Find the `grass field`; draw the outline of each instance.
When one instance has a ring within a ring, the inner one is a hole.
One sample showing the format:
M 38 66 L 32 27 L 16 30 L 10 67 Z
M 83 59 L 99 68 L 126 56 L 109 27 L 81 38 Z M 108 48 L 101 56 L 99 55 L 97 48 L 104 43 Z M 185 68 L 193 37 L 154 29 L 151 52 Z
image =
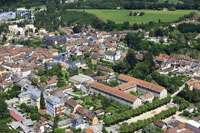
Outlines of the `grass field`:
M 198 14 L 200 14 L 200 11 L 192 10 L 186 10 L 168 11 L 164 11 L 146 10 L 102 10 L 78 9 L 70 9 L 73 11 L 83 11 L 94 14 L 100 18 L 101 19 L 105 21 L 110 20 L 114 21 L 118 24 L 120 24 L 126 21 L 129 21 L 131 24 L 136 23 L 146 23 L 152 21 L 156 22 L 160 19 L 163 22 L 172 22 L 178 20 L 178 19 L 186 14 L 188 14 L 191 12 L 195 12 Z M 129 16 L 130 11 L 137 12 L 137 11 L 144 12 L 145 12 L 145 15 L 143 16 Z

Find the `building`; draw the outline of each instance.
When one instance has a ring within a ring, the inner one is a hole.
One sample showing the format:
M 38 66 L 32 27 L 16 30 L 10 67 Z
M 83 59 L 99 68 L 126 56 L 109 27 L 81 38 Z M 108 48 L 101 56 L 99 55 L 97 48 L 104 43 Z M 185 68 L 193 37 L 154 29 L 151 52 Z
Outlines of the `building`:
M 19 101 L 20 104 L 25 103 L 29 106 L 37 106 L 40 110 L 40 99 L 41 91 L 36 89 L 32 86 L 28 84 L 27 84 L 23 87 L 22 88 L 23 92 L 18 95 Z M 46 97 L 45 94 L 44 97 Z
M 135 108 L 139 107 L 142 103 L 140 99 L 136 96 L 134 96 L 128 93 L 122 91 L 105 85 L 97 82 L 93 82 L 91 85 L 90 90 L 91 93 L 102 94 L 102 95 L 115 100 L 120 103 L 124 104 L 131 107 L 131 108 Z
M 71 99 L 67 99 L 65 102 L 65 106 L 66 106 L 74 112 L 76 112 L 77 108 L 82 106 L 78 104 L 75 100 Z
M 80 87 L 81 87 L 81 84 L 86 82 L 90 83 L 94 81 L 94 79 L 86 75 L 80 74 L 78 75 L 76 75 L 69 78 L 69 80 L 75 83 L 80 83 Z M 79 87 L 78 87 L 75 85 L 78 89 Z
M 79 119 L 72 120 L 72 122 L 71 127 L 75 127 L 76 129 L 80 129 L 79 128 L 83 130 L 84 128 L 85 130 L 85 123 L 82 121 L 84 120 L 82 120 L 78 118 Z
M 164 87 L 157 85 L 156 85 L 152 83 L 141 80 L 133 77 L 122 74 L 121 73 L 118 77 L 118 81 L 122 83 L 134 82 L 136 85 L 137 90 L 138 92 L 143 94 L 151 92 L 149 93 L 151 93 L 155 96 L 153 97 L 158 97 L 160 99 L 167 97 L 167 91 Z
M 114 73 L 113 69 L 108 68 L 103 66 L 98 65 L 97 67 L 97 71 L 98 71 L 105 74 L 110 75 L 114 75 Z
M 182 123 L 176 126 L 164 131 L 163 133 L 199 133 L 200 131 L 200 123 L 196 122 L 193 120 L 189 120 L 185 123 Z
M 163 121 L 156 121 L 152 123 L 157 127 L 163 129 L 161 130 L 166 130 L 167 128 L 166 122 L 165 124 Z
M 48 46 L 59 45 L 64 45 L 66 42 L 66 36 L 58 36 L 54 37 L 46 36 L 44 37 L 43 37 L 42 41 L 44 41 L 42 42 Z
M 64 102 L 59 98 L 55 96 L 51 95 L 52 96 L 48 96 L 46 99 L 46 111 L 52 116 L 60 115 L 64 113 Z

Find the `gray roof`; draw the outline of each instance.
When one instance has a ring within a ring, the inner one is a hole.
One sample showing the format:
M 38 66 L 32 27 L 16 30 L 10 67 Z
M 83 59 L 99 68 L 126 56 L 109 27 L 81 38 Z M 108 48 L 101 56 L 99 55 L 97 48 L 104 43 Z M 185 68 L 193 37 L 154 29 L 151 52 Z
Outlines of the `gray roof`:
M 46 98 L 47 102 L 48 102 L 54 105 L 61 103 L 64 103 L 61 99 L 56 96 L 50 95 L 52 96 L 49 96 Z
M 65 119 L 67 120 L 63 120 L 58 122 L 58 127 L 67 126 L 67 125 L 71 124 L 71 120 L 69 119 Z
M 82 83 L 90 80 L 93 81 L 94 81 L 94 79 L 86 75 L 80 74 L 78 75 L 76 75 L 70 78 L 72 80 Z
M 15 84 L 18 85 L 19 87 L 23 87 L 25 84 L 29 83 L 27 80 L 23 79 L 21 80 L 17 83 Z
M 26 119 L 23 121 L 22 122 L 25 126 L 29 126 L 33 125 L 33 121 L 30 119 Z

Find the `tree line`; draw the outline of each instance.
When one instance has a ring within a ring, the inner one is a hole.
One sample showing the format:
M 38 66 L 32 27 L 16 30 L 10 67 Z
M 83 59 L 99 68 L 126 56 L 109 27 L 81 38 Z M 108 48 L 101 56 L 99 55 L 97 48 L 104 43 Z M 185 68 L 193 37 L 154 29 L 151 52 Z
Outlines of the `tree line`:
M 145 127 L 149 124 L 155 121 L 166 118 L 174 114 L 175 114 L 178 109 L 175 107 L 171 107 L 173 108 L 170 108 L 166 110 L 162 111 L 158 114 L 157 114 L 150 118 L 142 120 L 138 120 L 137 122 L 133 122 L 129 124 L 127 123 L 123 123 L 120 127 L 120 129 L 119 129 L 121 133 L 127 133 L 136 131 Z
M 172 3 L 165 1 L 167 2 L 160 3 L 159 4 L 157 0 L 94 0 L 89 0 L 81 1 L 79 0 L 79 1 L 72 3 L 66 4 L 65 7 L 69 9 L 106 9 L 115 9 L 118 7 L 120 7 L 122 9 L 155 9 L 160 10 L 163 8 L 172 8 L 172 7 L 176 9 L 198 9 L 200 4 L 199 3 L 197 0 L 194 1 L 192 0 L 185 1 L 181 3 L 177 2 L 178 3 Z
M 134 117 L 146 112 L 152 110 L 165 104 L 169 102 L 170 102 L 171 98 L 172 97 L 166 97 L 168 98 L 160 99 L 162 100 L 156 99 L 151 103 L 147 103 L 143 105 L 138 107 L 139 108 L 133 109 L 132 109 L 122 112 L 118 114 L 116 114 L 110 117 L 106 117 L 104 120 L 106 126 L 108 126 L 119 123 L 120 122 L 130 119 L 132 117 Z

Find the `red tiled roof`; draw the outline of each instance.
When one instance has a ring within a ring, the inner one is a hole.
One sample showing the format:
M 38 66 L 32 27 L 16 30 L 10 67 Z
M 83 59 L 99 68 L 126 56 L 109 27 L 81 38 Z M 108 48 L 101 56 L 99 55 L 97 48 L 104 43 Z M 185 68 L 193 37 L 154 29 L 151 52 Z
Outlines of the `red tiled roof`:
M 129 81 L 131 82 L 124 83 L 115 87 L 114 88 L 114 89 L 125 90 L 136 86 L 135 82 Z
M 127 100 L 133 102 L 139 97 L 135 96 L 134 96 L 128 93 L 115 89 L 114 89 L 110 87 L 105 85 L 98 82 L 93 82 L 92 84 L 92 88 L 93 87 L 97 89 L 101 90 L 114 95 Z
M 10 110 L 10 115 L 11 117 L 19 122 L 23 121 L 24 119 L 24 118 L 17 114 L 12 110 Z
M 121 74 L 118 76 L 118 80 L 119 79 L 129 82 L 131 81 L 136 83 L 137 85 L 142 86 L 149 89 L 159 92 L 162 92 L 164 88 L 164 87 L 157 85 L 156 85 L 152 83 L 141 80 L 127 75 Z
M 142 96 L 146 99 L 148 99 L 153 97 L 153 94 L 151 93 L 147 93 Z
M 40 118 L 43 122 L 47 121 L 47 119 L 41 116 L 41 118 Z
M 87 129 L 86 128 L 85 133 L 93 133 L 93 130 L 91 129 Z

